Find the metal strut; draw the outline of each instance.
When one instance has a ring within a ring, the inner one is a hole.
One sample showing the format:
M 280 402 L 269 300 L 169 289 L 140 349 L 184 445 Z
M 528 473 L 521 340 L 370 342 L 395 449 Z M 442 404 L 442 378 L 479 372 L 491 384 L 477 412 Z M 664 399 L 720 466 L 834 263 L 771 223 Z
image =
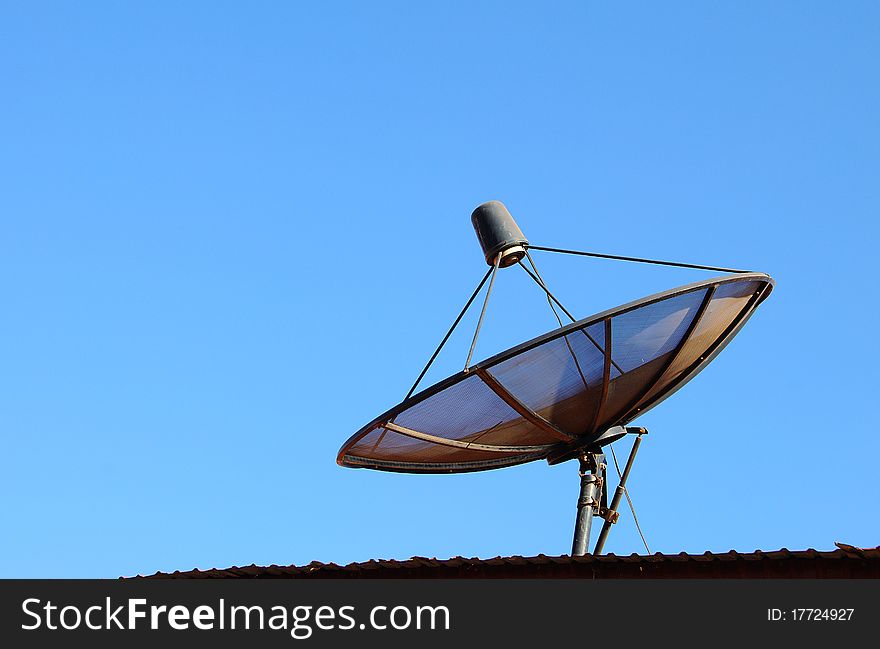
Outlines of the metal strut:
M 486 272 L 482 279 L 443 338 L 414 383 L 404 399 L 405 400 L 411 397 L 417 387 L 448 340 L 451 335 L 458 325 L 473 302 L 494 269 L 490 268 Z
M 634 460 L 642 440 L 643 433 L 639 433 L 635 440 L 628 459 L 613 498 L 610 506 L 604 516 L 605 521 L 599 535 L 593 554 L 596 555 L 601 554 L 612 525 L 617 522 L 619 515 L 618 509 L 622 497 L 626 492 L 626 482 L 633 465 Z
M 597 253 L 539 246 L 527 245 L 527 249 L 566 254 L 570 254 L 598 258 L 669 266 L 676 267 L 722 272 L 737 273 L 747 273 L 752 271 L 711 266 L 667 261 L 625 256 Z
M 543 289 L 549 299 L 556 303 L 560 308 L 573 323 L 577 320 L 571 313 L 550 291 L 544 282 L 524 265 L 520 260 L 518 263 L 539 287 Z
M 495 258 L 495 262 L 491 270 L 491 277 L 483 305 L 476 327 L 473 338 L 465 364 L 464 371 L 467 372 L 474 352 L 478 337 L 487 308 L 496 276 L 502 257 L 503 253 L 499 252 Z
M 562 325 L 561 321 L 553 308 L 554 301 L 566 315 L 575 323 L 576 319 L 556 297 L 550 291 L 543 279 L 540 275 L 531 257 L 526 249 L 527 257 L 535 272 L 530 271 L 522 262 L 518 262 L 523 269 L 531 278 L 546 294 L 551 307 L 556 315 L 561 327 Z M 605 353 L 604 347 L 597 342 L 584 328 L 579 330 L 600 352 Z M 612 358 L 611 363 L 621 374 L 626 373 Z

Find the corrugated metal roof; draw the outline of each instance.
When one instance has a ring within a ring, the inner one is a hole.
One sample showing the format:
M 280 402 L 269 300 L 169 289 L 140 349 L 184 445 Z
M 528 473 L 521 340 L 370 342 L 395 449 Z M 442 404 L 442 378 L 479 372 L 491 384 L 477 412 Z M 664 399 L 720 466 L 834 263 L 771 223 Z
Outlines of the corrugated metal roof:
M 539 555 L 531 557 L 515 556 L 484 559 L 459 557 L 441 560 L 434 558 L 416 557 L 406 560 L 373 560 L 345 565 L 315 562 L 302 566 L 250 566 L 168 573 L 157 572 L 149 578 L 213 579 L 218 578 L 517 578 L 880 578 L 880 546 L 873 548 L 859 548 L 837 543 L 838 549 L 831 551 L 819 551 L 812 549 L 793 551 L 783 548 L 778 551 L 742 553 L 732 550 L 726 553 L 627 555 L 622 557 L 614 554 L 580 557 Z

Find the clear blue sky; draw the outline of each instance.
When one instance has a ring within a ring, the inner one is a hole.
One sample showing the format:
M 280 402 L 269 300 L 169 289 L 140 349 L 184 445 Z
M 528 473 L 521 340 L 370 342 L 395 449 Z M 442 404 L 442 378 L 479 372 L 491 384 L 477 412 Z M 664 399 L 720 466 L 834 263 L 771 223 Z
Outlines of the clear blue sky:
M 638 421 L 649 428 L 630 489 L 652 550 L 670 553 L 880 544 L 878 503 L 876 250 L 880 178 L 880 8 L 872 2 L 614 3 L 37 2 L 0 4 L 0 442 L 0 576 L 102 577 L 232 565 L 568 552 L 576 503 L 577 467 L 539 464 L 462 476 L 411 476 L 338 468 L 333 460 L 340 443 L 371 418 L 400 400 L 485 268 L 468 216 L 484 200 L 503 199 L 533 243 L 749 268 L 770 273 L 778 282 L 773 295 L 718 360 L 678 394 Z M 705 273 L 543 255 L 537 259 L 555 292 L 579 317 L 702 277 Z M 555 326 L 543 298 L 518 269 L 500 274 L 476 355 L 483 357 Z M 428 377 L 429 383 L 461 368 L 476 318 L 470 317 Z M 626 554 L 642 548 L 626 511 L 606 550 Z

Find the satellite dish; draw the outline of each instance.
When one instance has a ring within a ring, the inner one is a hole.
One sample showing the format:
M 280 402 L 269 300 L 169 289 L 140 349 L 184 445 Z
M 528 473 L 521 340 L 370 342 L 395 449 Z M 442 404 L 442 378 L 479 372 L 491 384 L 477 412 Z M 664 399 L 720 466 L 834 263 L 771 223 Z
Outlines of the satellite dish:
M 595 552 L 600 553 L 611 524 L 617 520 L 617 508 L 644 429 L 626 426 L 675 392 L 711 362 L 738 332 L 772 290 L 773 279 L 761 273 L 531 246 L 502 203 L 492 200 L 475 209 L 471 218 L 490 268 L 404 400 L 360 429 L 342 445 L 336 461 L 342 466 L 414 473 L 455 473 L 494 469 L 543 459 L 552 465 L 572 458 L 580 461 L 582 486 L 572 554 L 585 554 L 593 513 L 606 519 Z M 577 321 L 548 290 L 529 253 L 529 249 L 730 272 L 725 275 L 665 291 Z M 498 268 L 519 264 L 573 322 L 477 363 L 469 364 Z M 464 370 L 414 395 L 416 387 L 488 279 L 490 283 Z M 612 504 L 608 508 L 603 447 L 631 433 L 638 435 Z

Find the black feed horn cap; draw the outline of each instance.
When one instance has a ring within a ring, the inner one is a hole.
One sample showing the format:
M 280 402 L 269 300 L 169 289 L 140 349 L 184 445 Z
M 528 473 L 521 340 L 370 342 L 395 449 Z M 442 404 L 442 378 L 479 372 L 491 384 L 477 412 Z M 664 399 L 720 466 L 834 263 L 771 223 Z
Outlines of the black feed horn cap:
M 484 253 L 487 264 L 491 266 L 495 264 L 496 257 L 501 253 L 501 260 L 498 267 L 507 267 L 519 261 L 525 254 L 525 247 L 529 243 L 503 203 L 493 200 L 479 205 L 472 213 L 471 220 Z

